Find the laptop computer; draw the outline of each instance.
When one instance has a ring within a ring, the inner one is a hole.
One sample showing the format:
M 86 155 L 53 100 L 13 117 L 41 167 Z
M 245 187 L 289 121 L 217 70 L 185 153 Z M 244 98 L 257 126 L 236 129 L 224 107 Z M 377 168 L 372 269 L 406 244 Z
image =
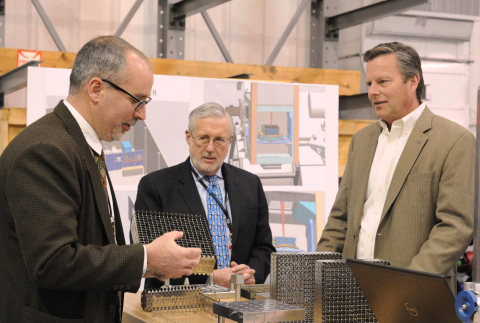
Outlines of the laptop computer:
M 366 261 L 351 259 L 346 259 L 347 263 L 379 323 L 406 323 L 410 322 L 429 323 L 444 323 L 461 322 L 456 313 L 455 304 L 455 299 L 446 281 L 445 276 L 417 271 L 391 266 L 370 263 Z

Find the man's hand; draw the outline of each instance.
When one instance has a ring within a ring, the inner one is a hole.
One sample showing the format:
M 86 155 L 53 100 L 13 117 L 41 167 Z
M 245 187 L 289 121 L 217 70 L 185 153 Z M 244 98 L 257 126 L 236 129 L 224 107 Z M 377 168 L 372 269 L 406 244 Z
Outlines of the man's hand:
M 155 277 L 163 281 L 170 278 L 179 278 L 184 275 L 191 276 L 194 267 L 198 266 L 200 260 L 201 248 L 184 248 L 179 246 L 175 241 L 183 236 L 183 232 L 173 231 L 167 233 L 156 239 L 152 242 L 145 246 L 147 254 L 147 272 L 144 276 L 144 278 L 150 278 Z
M 255 284 L 255 278 L 254 276 L 255 270 L 244 264 L 240 265 L 233 261 L 232 260 L 230 268 L 226 268 L 214 270 L 214 282 L 218 285 L 228 288 L 230 288 L 230 280 L 232 274 L 244 274 L 244 284 Z

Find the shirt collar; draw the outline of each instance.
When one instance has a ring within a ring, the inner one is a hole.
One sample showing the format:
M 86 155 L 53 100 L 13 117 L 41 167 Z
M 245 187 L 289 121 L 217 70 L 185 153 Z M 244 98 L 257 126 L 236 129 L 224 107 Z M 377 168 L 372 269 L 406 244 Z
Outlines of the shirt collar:
M 402 118 L 393 122 L 391 127 L 398 127 L 402 128 L 403 133 L 407 134 L 410 133 L 423 112 L 426 106 L 424 102 L 422 102 L 416 109 Z M 388 127 L 385 121 L 384 121 L 380 119 L 379 123 L 383 129 L 384 132 L 388 133 Z
M 63 100 L 63 102 L 69 110 L 79 125 L 82 132 L 88 144 L 91 148 L 93 150 L 100 156 L 102 152 L 103 146 L 96 132 L 92 127 L 85 119 L 67 100 Z
M 194 166 L 191 157 L 190 160 L 189 160 L 191 165 L 198 174 L 201 177 L 207 176 L 204 174 Z M 217 171 L 216 176 L 221 179 L 223 179 L 222 171 L 222 167 L 219 167 L 221 168 Z

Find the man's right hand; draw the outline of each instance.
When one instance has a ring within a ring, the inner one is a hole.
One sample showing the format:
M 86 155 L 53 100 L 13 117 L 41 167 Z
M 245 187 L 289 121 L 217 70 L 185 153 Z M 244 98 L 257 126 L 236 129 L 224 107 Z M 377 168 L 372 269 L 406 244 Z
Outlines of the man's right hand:
M 175 231 L 166 233 L 152 242 L 145 246 L 147 254 L 147 271 L 143 278 L 151 278 L 155 277 L 163 281 L 170 278 L 179 278 L 184 275 L 188 276 L 193 273 L 193 268 L 199 265 L 201 250 L 200 248 L 184 248 L 178 245 L 174 240 L 182 238 L 184 232 Z

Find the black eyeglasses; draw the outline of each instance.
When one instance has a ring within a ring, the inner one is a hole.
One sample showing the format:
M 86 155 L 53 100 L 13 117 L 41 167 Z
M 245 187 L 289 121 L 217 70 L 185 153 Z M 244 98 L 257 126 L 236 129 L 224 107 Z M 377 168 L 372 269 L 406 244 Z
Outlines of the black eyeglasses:
M 135 111 L 137 111 L 140 109 L 152 100 L 152 99 L 153 98 L 149 97 L 145 100 L 141 100 L 134 96 L 115 84 L 110 81 L 105 79 L 100 79 L 103 81 L 109 84 L 115 88 L 115 89 L 124 93 L 128 95 L 132 98 L 137 102 L 139 102 L 136 108 L 135 107 Z

